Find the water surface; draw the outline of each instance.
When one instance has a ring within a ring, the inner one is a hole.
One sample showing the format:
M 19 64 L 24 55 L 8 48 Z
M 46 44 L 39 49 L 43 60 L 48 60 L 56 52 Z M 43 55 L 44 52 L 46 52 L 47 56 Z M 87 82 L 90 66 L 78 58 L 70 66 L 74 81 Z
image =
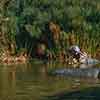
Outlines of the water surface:
M 72 95 L 71 93 L 75 94 L 77 91 L 82 90 L 87 90 L 87 88 L 92 89 L 92 88 L 96 87 L 99 88 L 100 86 L 100 80 L 98 79 L 94 79 L 86 78 L 88 79 L 80 78 L 63 77 L 57 76 L 52 76 L 48 75 L 48 70 L 53 69 L 53 67 L 57 68 L 62 65 L 59 64 L 53 65 L 52 64 L 48 66 L 44 64 L 34 63 L 27 63 L 29 64 L 17 65 L 8 65 L 10 66 L 4 65 L 0 65 L 0 100 L 67 100 L 68 94 L 69 92 L 70 94 L 68 95 Z M 74 99 L 72 97 L 71 100 L 74 100 L 76 95 L 74 95 Z M 90 97 L 91 95 L 91 91 L 94 92 L 91 90 L 89 95 Z M 67 65 L 62 66 L 65 67 L 67 67 Z M 85 96 L 89 96 L 88 95 L 85 94 Z M 61 97 L 60 95 L 61 93 Z

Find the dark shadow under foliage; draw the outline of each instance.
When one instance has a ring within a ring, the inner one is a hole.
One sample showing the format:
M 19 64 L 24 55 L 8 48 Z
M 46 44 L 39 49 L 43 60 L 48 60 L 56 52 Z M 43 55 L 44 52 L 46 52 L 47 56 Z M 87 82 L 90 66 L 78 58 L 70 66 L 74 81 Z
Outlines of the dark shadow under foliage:
M 36 50 L 34 48 L 36 47 L 35 43 L 36 44 L 38 40 L 35 38 L 30 36 L 30 33 L 24 28 L 26 27 L 21 27 L 20 30 L 20 34 L 17 34 L 16 37 L 16 41 L 18 51 L 20 48 L 24 48 L 28 50 L 28 51 L 31 55 L 35 55 L 33 54 L 34 52 L 33 50 Z M 33 53 L 32 53 L 32 52 L 33 52 Z
M 36 38 L 38 37 L 33 37 L 30 35 L 30 31 L 29 33 L 23 25 L 23 27 L 19 27 L 19 32 L 16 36 L 16 42 L 18 51 L 20 48 L 24 48 L 28 50 L 28 53 L 30 53 L 30 56 L 33 57 L 37 57 L 36 52 L 37 49 L 36 49 L 39 44 L 45 44 L 48 49 L 55 47 L 54 46 L 54 42 L 52 38 L 52 35 L 50 34 L 45 33 L 45 31 L 48 31 L 50 33 L 48 26 L 48 25 L 47 23 L 45 27 L 48 29 L 44 30 L 43 29 L 44 34 L 41 34 L 40 37 Z

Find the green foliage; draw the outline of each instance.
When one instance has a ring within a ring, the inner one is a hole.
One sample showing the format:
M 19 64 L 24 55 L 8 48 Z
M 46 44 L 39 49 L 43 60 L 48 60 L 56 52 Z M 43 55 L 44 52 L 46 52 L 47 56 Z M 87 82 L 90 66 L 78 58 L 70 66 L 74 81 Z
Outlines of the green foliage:
M 80 37 L 83 36 L 87 36 L 86 41 L 90 41 L 87 47 L 91 44 L 92 46 L 92 43 L 97 43 L 94 45 L 97 45 L 100 41 L 99 36 L 100 38 L 100 0 L 2 0 L 2 2 L 0 2 L 0 16 L 2 16 L 4 18 L 8 17 L 9 19 L 9 21 L 2 25 L 6 28 L 1 30 L 9 34 L 9 38 L 14 39 L 15 35 L 17 35 L 17 33 L 22 34 L 24 38 L 24 34 L 20 32 L 20 28 L 24 26 L 29 33 L 30 33 L 31 37 L 40 37 L 41 34 L 44 34 L 44 30 L 46 34 L 46 31 L 45 26 L 48 22 L 52 21 L 56 21 L 61 27 L 65 32 L 71 32 L 72 30 L 79 35 L 77 42 L 80 44 L 81 42 Z

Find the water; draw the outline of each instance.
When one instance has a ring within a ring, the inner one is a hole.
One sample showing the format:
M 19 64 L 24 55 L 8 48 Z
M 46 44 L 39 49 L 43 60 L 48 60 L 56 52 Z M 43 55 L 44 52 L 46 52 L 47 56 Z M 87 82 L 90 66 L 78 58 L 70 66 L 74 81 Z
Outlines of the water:
M 0 65 L 0 100 L 67 100 L 68 95 L 71 97 L 73 97 L 69 95 L 73 95 L 71 93 L 75 94 L 76 97 L 75 91 L 84 90 L 88 88 L 91 89 L 96 87 L 99 88 L 100 86 L 100 80 L 98 79 L 94 79 L 86 78 L 88 79 L 80 78 L 72 78 L 56 76 L 51 76 L 47 74 L 48 70 L 52 69 L 55 66 L 49 65 L 49 67 L 43 64 L 35 63 L 28 63 L 30 64 L 16 65 L 7 66 L 5 65 Z M 74 96 L 74 99 L 72 98 L 70 99 L 72 100 L 76 100 Z M 57 67 L 61 66 L 58 64 L 59 65 L 54 65 Z M 71 94 L 68 94 L 69 92 Z M 85 96 L 87 96 L 86 93 Z M 89 92 L 91 92 L 90 90 Z M 79 93 L 78 95 L 80 95 Z

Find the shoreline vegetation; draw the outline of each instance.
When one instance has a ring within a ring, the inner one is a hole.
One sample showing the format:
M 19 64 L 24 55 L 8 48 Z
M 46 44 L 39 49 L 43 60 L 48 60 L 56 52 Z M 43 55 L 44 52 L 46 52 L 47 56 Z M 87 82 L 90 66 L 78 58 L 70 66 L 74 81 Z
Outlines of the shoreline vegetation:
M 7 51 L 1 55 L 0 59 L 0 63 L 3 64 L 9 64 L 7 65 L 12 64 L 23 64 L 28 62 L 28 59 L 27 54 L 23 53 L 23 52 L 17 55 L 10 55 L 10 53 L 11 52 Z
M 45 60 L 45 61 L 49 62 L 53 60 L 54 61 L 59 61 L 60 63 L 73 64 L 79 64 L 80 62 L 76 59 L 73 58 L 71 54 L 70 56 L 69 50 L 70 46 L 76 45 L 79 42 L 80 45 L 81 40 L 80 43 L 78 40 L 81 39 L 85 38 L 83 37 L 79 37 L 73 33 L 66 34 L 65 32 L 61 30 L 59 25 L 58 25 L 53 22 L 48 23 L 49 29 L 51 33 L 51 37 L 50 37 L 53 41 L 53 43 L 51 43 L 50 42 L 51 41 L 47 41 L 43 43 L 44 42 L 40 42 L 38 43 L 37 41 L 36 45 L 37 45 L 35 49 L 35 57 L 33 58 L 37 58 L 41 60 Z M 1 51 L 0 56 L 1 54 L 0 58 L 0 62 L 3 64 L 16 64 L 27 63 L 29 60 L 31 56 L 32 55 L 28 54 L 26 47 L 18 52 L 16 52 L 16 41 L 10 41 L 9 43 L 9 37 L 8 40 L 6 39 L 5 35 L 4 35 L 1 33 L 0 32 L 2 40 L 1 42 L 6 45 L 4 47 L 3 45 L 1 49 L 2 53 Z M 88 49 L 89 49 L 87 45 L 85 43 L 85 47 L 84 44 L 84 40 L 82 44 L 81 42 L 81 51 L 87 55 L 88 55 L 89 59 L 90 58 L 92 57 L 99 60 L 100 58 L 100 51 L 99 44 L 98 44 L 95 52 L 91 52 L 93 51 L 91 49 L 89 53 L 88 54 Z M 48 44 L 54 45 L 54 47 L 49 49 L 46 44 L 46 42 L 49 42 L 49 43 L 47 43 Z M 45 37 L 45 40 L 47 40 L 48 37 Z M 42 39 L 41 37 L 40 40 Z M 86 47 L 87 46 L 87 49 Z
M 37 45 L 35 49 L 35 57 L 33 57 L 41 60 L 44 60 L 48 62 L 53 61 L 57 61 L 61 63 L 72 64 L 79 64 L 80 62 L 76 59 L 73 58 L 70 54 L 68 48 L 69 50 L 70 46 L 78 44 L 77 41 L 81 38 L 81 39 L 85 37 L 79 37 L 78 39 L 78 36 L 73 33 L 68 34 L 68 35 L 63 31 L 61 30 L 59 25 L 55 24 L 54 22 L 50 22 L 49 25 L 49 29 L 51 32 L 52 37 L 51 37 L 53 40 L 53 44 L 50 45 L 54 45 L 54 48 L 49 48 L 51 49 L 47 48 L 47 47 L 46 43 L 41 42 L 36 44 Z M 0 63 L 5 64 L 17 64 L 26 63 L 31 59 L 32 59 L 31 55 L 29 54 L 28 53 L 26 48 L 23 49 L 18 52 L 16 52 L 16 44 L 15 42 L 17 41 L 6 43 L 8 42 L 4 34 L 3 37 L 1 32 L 1 37 L 4 39 L 1 42 L 3 43 L 5 40 L 5 47 L 3 46 L 4 47 L 0 50 L 2 51 L 0 54 L 1 55 L 0 58 Z M 92 57 L 99 60 L 100 58 L 100 49 L 98 45 L 100 44 L 97 45 L 97 47 L 96 51 L 92 53 L 93 52 L 86 52 L 88 51 L 88 47 L 86 48 L 87 45 L 85 43 L 85 47 L 83 44 L 84 44 L 84 40 L 83 43 L 81 45 L 81 50 L 82 52 L 87 54 L 90 59 Z M 51 41 L 47 41 L 45 42 L 50 42 Z M 44 38 L 47 39 L 47 37 Z M 42 39 L 41 37 L 40 40 Z
M 63 1 L 57 0 L 26 0 L 2 0 L 2 2 L 0 2 L 0 63 L 12 64 L 13 63 L 25 63 L 31 59 L 36 58 L 41 60 L 50 61 L 57 61 L 70 64 L 79 63 L 76 59 L 72 59 L 74 58 L 69 54 L 69 48 L 74 45 L 77 45 L 83 53 L 86 53 L 89 58 L 93 58 L 99 60 L 100 60 L 100 1 L 98 0 L 81 0 L 83 1 L 77 0 L 61 0 Z

